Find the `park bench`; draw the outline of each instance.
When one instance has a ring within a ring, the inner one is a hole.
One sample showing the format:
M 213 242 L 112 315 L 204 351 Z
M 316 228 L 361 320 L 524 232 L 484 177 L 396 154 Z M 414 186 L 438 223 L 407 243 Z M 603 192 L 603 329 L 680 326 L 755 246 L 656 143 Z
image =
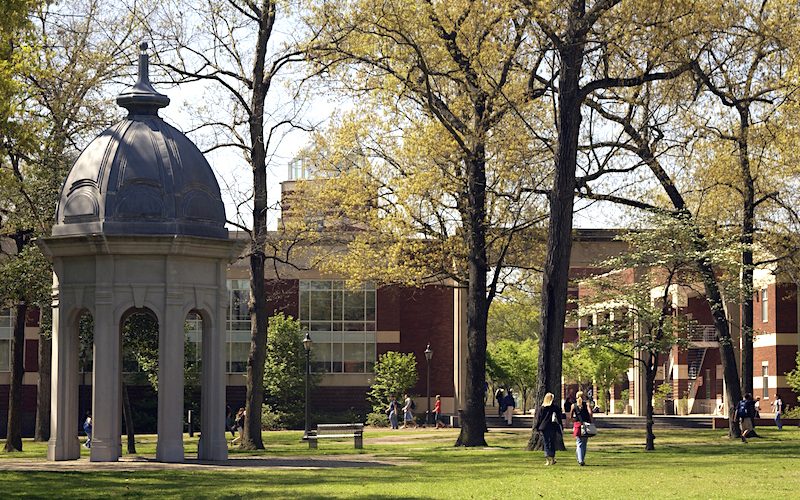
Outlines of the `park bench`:
M 363 449 L 363 429 L 364 425 L 360 423 L 354 424 L 317 424 L 316 430 L 311 430 L 303 439 L 308 441 L 310 448 L 317 448 L 317 441 L 320 439 L 337 439 L 354 438 L 354 447 L 357 449 Z

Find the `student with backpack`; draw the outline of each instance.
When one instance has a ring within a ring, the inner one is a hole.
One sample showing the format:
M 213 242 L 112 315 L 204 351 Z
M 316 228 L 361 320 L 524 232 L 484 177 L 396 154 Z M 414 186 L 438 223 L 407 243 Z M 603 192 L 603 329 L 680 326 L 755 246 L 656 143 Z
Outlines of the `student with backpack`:
M 415 428 L 417 427 L 416 423 L 414 419 L 414 415 L 413 410 L 416 410 L 416 405 L 412 398 L 407 394 L 405 396 L 403 409 L 404 415 L 404 423 L 403 427 L 404 429 L 410 426 Z
M 740 424 L 742 442 L 747 442 L 747 437 L 757 437 L 754 430 L 753 420 L 755 417 L 755 403 L 751 393 L 746 393 L 741 401 L 737 404 L 736 411 L 736 416 Z
M 513 415 L 515 407 L 515 401 L 510 387 L 507 391 L 507 393 L 503 399 L 503 404 L 504 408 L 503 415 L 505 419 L 508 426 L 513 426 Z

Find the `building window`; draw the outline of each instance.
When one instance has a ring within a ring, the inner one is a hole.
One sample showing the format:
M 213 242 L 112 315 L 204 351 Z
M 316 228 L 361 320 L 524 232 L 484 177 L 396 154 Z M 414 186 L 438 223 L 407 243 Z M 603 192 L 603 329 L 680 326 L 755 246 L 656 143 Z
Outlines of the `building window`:
M 762 398 L 765 400 L 769 398 L 769 385 L 768 368 L 768 364 L 762 364 Z
M 228 373 L 245 373 L 250 349 L 251 329 L 249 302 L 250 292 L 249 279 L 227 280 L 229 299 L 227 318 L 227 337 L 226 368 Z
M 14 325 L 13 316 L 10 308 L 0 308 L 0 372 L 5 372 L 10 371 L 11 343 Z
M 375 338 L 376 322 L 376 291 L 373 283 L 367 283 L 356 289 L 346 289 L 344 281 L 330 280 L 301 280 L 300 288 L 299 318 L 304 328 L 308 330 L 313 341 L 312 361 L 312 371 L 319 373 L 372 373 L 376 356 Z
M 760 293 L 761 295 L 761 310 L 762 322 L 768 322 L 768 288 L 763 288 Z

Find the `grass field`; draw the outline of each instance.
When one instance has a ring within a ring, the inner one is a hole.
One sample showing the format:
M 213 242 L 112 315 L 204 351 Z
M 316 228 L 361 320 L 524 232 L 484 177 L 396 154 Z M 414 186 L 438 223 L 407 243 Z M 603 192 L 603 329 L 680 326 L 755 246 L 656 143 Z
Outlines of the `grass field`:
M 0 469 L 13 463 L 16 470 L 0 470 L 1 497 L 74 498 L 241 498 L 339 498 L 356 499 L 389 498 L 438 498 L 513 499 L 578 497 L 588 499 L 649 498 L 800 498 L 800 431 L 796 428 L 773 429 L 759 428 L 762 437 L 746 444 L 728 439 L 722 431 L 691 430 L 658 432 L 656 452 L 643 451 L 643 431 L 605 431 L 590 441 L 586 467 L 579 467 L 574 458 L 574 443 L 567 437 L 567 452 L 559 452 L 557 465 L 545 468 L 542 453 L 523 451 L 528 432 L 494 430 L 487 435 L 488 448 L 474 449 L 453 448 L 456 430 L 366 431 L 365 449 L 359 453 L 352 448 L 352 442 L 321 442 L 318 450 L 310 450 L 300 440 L 300 432 L 271 432 L 265 434 L 266 451 L 256 453 L 231 450 L 231 458 L 260 457 L 246 462 L 252 466 L 222 470 L 205 470 L 200 466 L 155 470 L 128 463 L 125 470 L 103 470 L 33 471 L 44 464 L 45 445 L 26 441 L 23 454 L 0 454 Z M 143 436 L 137 445 L 142 456 L 152 458 L 155 450 L 155 436 Z M 328 459 L 324 468 L 300 468 L 311 459 Z M 196 440 L 187 439 L 187 456 L 196 450 Z

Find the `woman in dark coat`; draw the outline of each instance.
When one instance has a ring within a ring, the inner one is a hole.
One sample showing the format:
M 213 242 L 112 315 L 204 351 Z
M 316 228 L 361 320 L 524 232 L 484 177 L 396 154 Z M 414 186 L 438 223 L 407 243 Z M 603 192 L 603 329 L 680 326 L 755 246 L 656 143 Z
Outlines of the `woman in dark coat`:
M 561 427 L 561 411 L 559 406 L 554 403 L 554 395 L 548 392 L 545 395 L 541 406 L 537 415 L 536 426 L 537 430 L 541 432 L 543 438 L 544 452 L 546 460 L 545 465 L 551 465 L 556 463 L 555 456 L 556 447 L 555 442 Z

